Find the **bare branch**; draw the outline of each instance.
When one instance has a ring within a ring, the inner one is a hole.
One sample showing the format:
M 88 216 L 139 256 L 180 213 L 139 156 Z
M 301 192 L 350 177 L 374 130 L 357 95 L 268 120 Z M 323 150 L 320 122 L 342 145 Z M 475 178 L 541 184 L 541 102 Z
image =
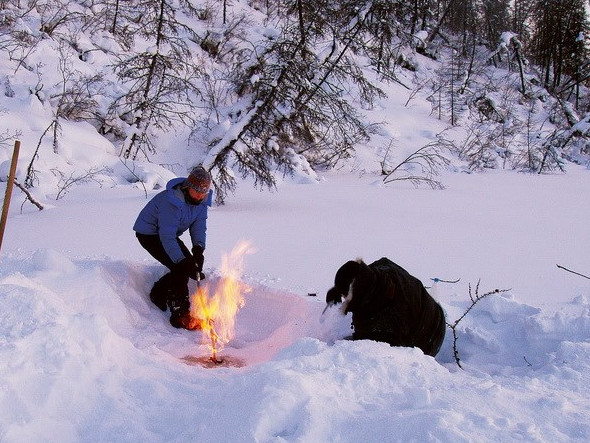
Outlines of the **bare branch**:
M 389 171 L 387 166 L 389 154 L 392 146 L 392 140 L 390 142 L 383 159 L 381 163 L 384 184 L 396 181 L 408 180 L 417 186 L 423 183 L 427 184 L 434 189 L 443 189 L 444 187 L 442 183 L 434 178 L 440 169 L 449 165 L 451 161 L 442 155 L 443 149 L 449 149 L 449 142 L 439 137 L 438 139 L 425 145 L 409 155 Z M 417 173 L 409 172 L 416 169 Z
M 590 279 L 590 277 L 587 276 L 583 274 L 573 271 L 562 266 L 558 264 L 556 266 L 559 268 L 574 274 L 578 275 L 587 279 Z
M 44 207 L 34 199 L 29 191 L 22 185 L 15 180 L 14 183 L 26 196 L 26 198 L 23 204 L 28 200 L 40 210 L 44 210 Z M 22 212 L 22 204 L 21 206 L 21 210 Z
M 137 180 L 137 182 L 141 183 L 142 187 L 143 187 L 146 198 L 148 197 L 147 188 L 146 190 L 145 182 L 136 174 L 134 170 L 133 170 L 128 166 L 126 161 L 122 159 L 119 159 L 120 161 L 124 166 Z
M 475 293 L 472 292 L 471 284 L 469 284 L 469 297 L 471 301 L 470 305 L 459 318 L 452 323 L 453 324 L 447 322 L 447 326 L 452 330 L 453 336 L 453 352 L 455 361 L 460 368 L 463 368 L 460 361 L 458 349 L 457 344 L 458 337 L 457 332 L 457 326 L 465 317 L 475 306 L 478 302 L 489 296 L 498 294 L 510 291 L 510 289 L 495 289 L 480 295 L 479 292 L 479 286 L 480 282 L 479 279 L 475 288 Z
M 93 181 L 102 186 L 102 182 L 96 178 L 97 175 L 110 172 L 109 167 L 95 167 L 77 175 L 71 174 L 67 176 L 57 169 L 52 169 L 53 174 L 60 176 L 58 192 L 55 199 L 58 200 L 64 196 L 69 190 L 69 188 L 75 184 L 81 184 Z

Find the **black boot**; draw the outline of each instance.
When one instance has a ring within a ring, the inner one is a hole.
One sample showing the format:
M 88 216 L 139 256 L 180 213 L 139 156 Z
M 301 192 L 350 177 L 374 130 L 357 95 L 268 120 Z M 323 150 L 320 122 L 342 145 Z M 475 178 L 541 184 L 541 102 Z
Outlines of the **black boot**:
M 190 315 L 190 301 L 187 293 L 186 297 L 182 296 L 178 297 L 174 296 L 169 299 L 168 304 L 171 313 L 170 322 L 173 327 L 177 328 L 181 328 L 189 330 L 194 330 L 201 329 L 201 322 Z
M 161 311 L 166 311 L 168 302 L 172 295 L 172 288 L 171 273 L 167 273 L 155 283 L 150 293 L 150 299 Z
M 181 328 L 189 330 L 201 330 L 202 326 L 200 320 L 191 316 L 189 311 L 182 313 L 172 313 L 170 318 L 170 322 L 173 327 L 177 328 Z

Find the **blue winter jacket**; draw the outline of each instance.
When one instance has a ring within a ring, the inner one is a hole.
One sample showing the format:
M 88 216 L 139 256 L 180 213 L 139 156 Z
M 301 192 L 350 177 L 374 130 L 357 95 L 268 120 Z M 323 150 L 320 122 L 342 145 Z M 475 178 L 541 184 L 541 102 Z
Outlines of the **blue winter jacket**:
M 185 202 L 181 191 L 173 187 L 184 182 L 184 176 L 169 181 L 166 186 L 166 190 L 162 191 L 153 197 L 141 211 L 138 216 L 133 228 L 135 232 L 146 235 L 158 235 L 167 254 L 176 264 L 185 257 L 178 244 L 177 240 L 188 228 L 193 246 L 199 245 L 205 250 L 206 240 L 206 225 L 208 208 L 212 203 L 212 190 L 210 190 L 207 198 L 200 205 L 191 205 Z

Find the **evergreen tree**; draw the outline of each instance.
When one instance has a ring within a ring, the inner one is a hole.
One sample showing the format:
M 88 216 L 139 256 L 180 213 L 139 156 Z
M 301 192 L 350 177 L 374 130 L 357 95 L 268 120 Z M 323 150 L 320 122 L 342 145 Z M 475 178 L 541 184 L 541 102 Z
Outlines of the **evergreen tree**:
M 482 3 L 482 13 L 483 23 L 486 25 L 481 30 L 484 40 L 490 48 L 494 47 L 498 42 L 502 33 L 511 30 L 510 23 L 510 0 L 484 0 Z
M 531 35 L 531 28 L 534 27 L 534 22 L 536 3 L 539 0 L 514 0 L 513 4 L 512 23 L 511 30 L 517 34 L 520 41 L 526 44 L 529 42 Z
M 197 80 L 201 74 L 200 69 L 196 64 L 197 59 L 188 44 L 194 36 L 190 28 L 178 20 L 176 11 L 182 11 L 183 2 L 172 0 L 138 0 L 137 7 L 142 12 L 134 32 L 150 45 L 144 46 L 138 51 L 133 51 L 122 56 L 113 68 L 119 78 L 128 88 L 113 104 L 111 111 L 117 113 L 129 126 L 128 134 L 121 150 L 121 155 L 125 158 L 137 158 L 140 154 L 147 158 L 155 151 L 154 141 L 149 129 L 153 126 L 166 132 L 175 123 L 192 125 L 192 108 L 199 91 Z
M 357 143 L 368 140 L 371 128 L 347 96 L 355 91 L 360 103 L 369 103 L 382 92 L 368 81 L 352 56 L 352 48 L 359 46 L 359 40 L 366 29 L 371 8 L 359 9 L 355 3 L 349 9 L 341 10 L 326 3 L 324 10 L 315 3 L 297 1 L 293 6 L 297 20 L 285 20 L 281 33 L 257 44 L 249 56 L 241 57 L 251 63 L 234 70 L 233 80 L 237 97 L 233 98 L 235 104 L 224 111 L 218 109 L 215 114 L 225 113 L 229 128 L 224 136 L 211 141 L 206 166 L 214 172 L 218 200 L 222 201 L 235 184 L 231 168 L 235 166 L 245 175 L 252 175 L 258 184 L 271 187 L 275 184 L 274 172 L 277 168 L 287 172 L 307 168 L 310 173 L 314 168 L 333 167 L 340 159 L 349 157 Z
M 543 76 L 542 80 L 547 87 L 553 90 L 560 85 L 564 77 L 574 77 L 578 74 L 581 64 L 587 60 L 588 56 L 587 38 L 588 32 L 588 23 L 585 10 L 586 4 L 584 0 L 539 0 L 537 4 L 535 22 L 536 26 L 533 37 L 533 44 L 529 46 L 533 59 L 541 68 Z

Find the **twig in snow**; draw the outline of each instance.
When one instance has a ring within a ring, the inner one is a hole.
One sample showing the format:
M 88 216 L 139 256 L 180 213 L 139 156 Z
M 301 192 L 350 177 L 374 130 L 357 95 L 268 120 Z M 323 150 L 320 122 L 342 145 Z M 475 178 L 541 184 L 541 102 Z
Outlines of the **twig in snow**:
M 120 160 L 123 165 L 137 180 L 142 186 L 145 194 L 146 200 L 148 196 L 147 190 L 145 184 L 145 183 L 135 172 L 133 168 L 133 170 L 127 165 L 126 161 L 124 161 L 120 159 Z
M 558 264 L 556 266 L 559 268 L 574 274 L 578 275 L 587 279 L 590 279 L 590 277 L 587 276 L 583 274 L 573 271 L 562 266 Z
M 14 183 L 26 196 L 25 203 L 27 199 L 28 200 L 33 204 L 40 210 L 44 210 L 44 207 L 34 199 L 29 191 L 22 185 L 15 180 Z M 21 212 L 22 210 L 22 205 L 21 207 Z
M 471 284 L 469 284 L 469 295 L 471 302 L 471 304 L 459 318 L 455 322 L 451 324 L 447 322 L 447 326 L 452 330 L 453 336 L 453 352 L 455 360 L 458 366 L 462 369 L 463 368 L 460 362 L 459 354 L 457 346 L 457 326 L 461 321 L 474 307 L 477 303 L 488 296 L 505 292 L 510 291 L 510 289 L 495 289 L 481 295 L 479 293 L 479 285 L 480 281 L 478 281 L 475 290 L 475 296 L 472 292 Z

